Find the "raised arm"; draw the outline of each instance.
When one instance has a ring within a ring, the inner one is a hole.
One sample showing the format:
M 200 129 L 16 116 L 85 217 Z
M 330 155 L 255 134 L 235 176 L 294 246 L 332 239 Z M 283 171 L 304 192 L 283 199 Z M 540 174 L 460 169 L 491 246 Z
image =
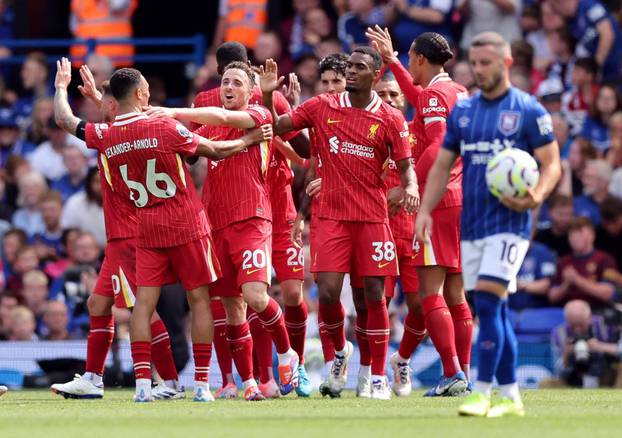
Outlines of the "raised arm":
M 67 58 L 63 57 L 60 61 L 57 61 L 57 70 L 55 78 L 55 85 L 54 108 L 55 120 L 57 125 L 72 135 L 76 135 L 76 129 L 81 120 L 74 115 L 68 101 L 68 97 L 67 88 L 71 81 L 71 63 Z
M 199 136 L 199 143 L 195 155 L 208 157 L 215 160 L 219 160 L 228 157 L 237 153 L 254 144 L 264 141 L 269 141 L 273 138 L 272 125 L 263 125 L 259 128 L 253 129 L 237 140 L 217 141 L 209 140 Z
M 282 115 L 277 114 L 274 104 L 272 93 L 280 86 L 284 79 L 284 77 L 278 77 L 278 67 L 275 61 L 271 59 L 267 59 L 265 65 L 266 66 L 260 66 L 260 85 L 262 93 L 263 104 L 271 111 L 273 118 L 274 132 L 276 136 L 293 130 L 294 128 L 291 118 L 288 114 Z
M 608 19 L 603 19 L 596 25 L 599 36 L 598 46 L 595 55 L 595 60 L 597 61 L 598 65 L 602 67 L 605 63 L 608 57 L 612 47 L 614 43 L 615 35 L 611 24 Z

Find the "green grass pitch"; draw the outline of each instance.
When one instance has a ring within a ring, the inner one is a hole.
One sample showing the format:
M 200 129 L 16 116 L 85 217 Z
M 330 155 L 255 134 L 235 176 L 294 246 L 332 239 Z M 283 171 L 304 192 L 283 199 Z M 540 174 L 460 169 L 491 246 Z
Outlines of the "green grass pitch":
M 583 438 L 622 437 L 622 390 L 536 390 L 523 392 L 528 415 L 522 418 L 482 419 L 458 417 L 455 410 L 461 399 L 451 398 L 423 399 L 418 391 L 408 398 L 395 398 L 388 402 L 356 399 L 351 392 L 340 399 L 322 399 L 318 394 L 306 400 L 290 396 L 284 399 L 252 403 L 239 400 L 205 404 L 193 403 L 190 399 L 138 405 L 130 401 L 133 392 L 126 390 L 107 390 L 104 400 L 65 400 L 47 391 L 34 391 L 13 391 L 0 398 L 0 438 L 26 437 L 30 438 L 81 437 L 87 438 L 150 437 L 309 437 L 375 438 L 424 437 L 447 438 L 471 437 L 530 438 L 579 437 Z

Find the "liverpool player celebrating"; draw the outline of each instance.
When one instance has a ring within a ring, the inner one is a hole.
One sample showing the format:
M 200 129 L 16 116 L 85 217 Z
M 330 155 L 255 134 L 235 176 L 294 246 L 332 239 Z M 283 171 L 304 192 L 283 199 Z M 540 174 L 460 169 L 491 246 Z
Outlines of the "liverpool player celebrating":
M 320 315 L 333 339 L 336 352 L 329 382 L 331 392 L 339 395 L 346 383 L 347 365 L 353 346 L 345 340 L 343 309 L 339 300 L 344 274 L 354 268 L 363 277 L 368 311 L 368 334 L 372 358 L 372 398 L 389 399 L 390 393 L 384 371 L 388 344 L 389 324 L 384 293 L 384 276 L 397 274 L 394 242 L 388 225 L 387 206 L 382 177 L 384 161 L 391 156 L 398 164 L 401 173 L 405 208 L 412 213 L 418 201 L 416 179 L 410 161 L 409 133 L 402 114 L 381 101 L 371 87 L 379 72 L 382 60 L 376 51 L 368 47 L 354 49 L 349 58 L 346 76 L 346 92 L 336 95 L 323 94 L 307 101 L 288 115 L 275 118 L 275 130 L 281 133 L 296 129 L 313 128 L 318 136 L 318 156 L 322 163 L 322 193 L 319 199 L 317 244 L 312 256 L 312 271 L 317 273 L 320 301 Z M 272 108 L 272 92 L 279 84 L 276 64 L 270 59 L 262 75 L 262 88 L 265 102 Z
M 295 218 L 295 211 L 291 189 L 292 171 L 287 159 L 301 162 L 300 158 L 293 150 L 278 139 L 274 142 L 277 147 L 272 153 L 266 178 L 272 211 L 272 265 L 276 273 L 285 304 L 285 322 L 292 347 L 299 356 L 299 382 L 295 392 L 300 396 L 310 396 L 312 386 L 304 367 L 304 346 L 306 331 L 307 308 L 303 298 L 302 287 L 304 276 L 304 259 L 302 250 L 291 243 L 289 237 L 292 225 Z M 253 310 L 249 309 L 248 319 L 258 363 L 261 392 L 268 397 L 278 396 L 279 390 L 272 375 L 272 345 L 270 337 Z M 232 398 L 237 392 L 231 373 L 231 356 L 225 340 L 225 312 L 220 299 L 212 300 L 215 323 L 215 346 L 219 364 L 223 373 L 223 386 L 217 395 L 223 398 Z M 237 42 L 227 42 L 218 47 L 216 54 L 218 73 L 222 76 L 226 66 L 232 62 L 248 63 L 247 50 L 243 45 Z M 222 106 L 221 91 L 219 87 L 198 94 L 193 103 L 193 107 Z M 284 140 L 293 142 L 298 149 L 308 149 L 308 139 L 304 135 L 293 132 L 283 136 Z M 283 95 L 277 92 L 275 96 L 275 106 L 277 113 L 284 114 L 290 111 L 290 105 Z M 249 100 L 249 104 L 261 104 L 263 99 L 259 86 L 254 86 Z M 193 122 L 192 127 L 199 128 L 199 124 Z
M 87 358 L 84 376 L 67 383 L 51 385 L 51 390 L 65 397 L 76 398 L 100 398 L 104 395 L 102 377 L 106 356 L 114 336 L 114 321 L 111 309 L 113 305 L 119 308 L 133 308 L 135 300 L 136 278 L 135 280 L 137 220 L 134 206 L 113 191 L 111 177 L 105 156 L 101 155 L 98 160 L 102 190 L 103 206 L 107 237 L 105 256 L 94 290 L 87 303 L 90 316 L 90 330 L 87 342 Z M 100 149 L 109 124 L 95 124 L 82 121 L 73 115 L 67 99 L 67 88 L 71 80 L 71 63 L 64 57 L 57 65 L 57 72 L 55 80 L 56 92 L 54 104 L 57 124 L 71 134 L 85 140 L 88 148 Z M 157 399 L 185 397 L 185 392 L 178 382 L 168 334 L 162 321 L 155 312 L 151 324 L 153 361 L 159 375 L 164 381 L 152 390 L 153 397 Z M 94 79 L 86 65 L 79 70 L 85 84 L 80 88 L 84 95 L 93 100 L 100 108 L 104 122 L 112 122 L 117 108 L 116 102 L 112 96 L 107 81 L 102 86 L 103 94 L 96 89 Z
M 291 348 L 281 309 L 276 301 L 268 296 L 267 289 L 271 281 L 271 208 L 266 181 L 270 156 L 270 143 L 262 143 L 228 159 L 210 162 L 206 181 L 203 192 L 203 201 L 213 228 L 217 254 L 223 271 L 223 278 L 213 285 L 212 294 L 220 296 L 226 310 L 227 334 L 236 367 L 243 381 L 246 400 L 254 400 L 263 398 L 252 375 L 252 342 L 249 336 L 244 301 L 256 312 L 260 321 L 272 336 L 279 359 L 280 394 L 286 395 L 297 386 L 298 354 Z M 249 128 L 272 122 L 271 113 L 264 107 L 248 104 L 254 85 L 254 74 L 246 63 L 234 62 L 224 68 L 220 96 L 225 108 L 246 111 L 239 124 L 237 128 Z M 199 123 L 209 123 L 217 109 L 208 107 L 167 110 L 179 120 L 189 120 Z M 239 129 L 205 125 L 196 132 L 210 138 L 235 139 L 243 135 Z
M 464 286 L 474 291 L 475 304 L 480 323 L 478 339 L 478 375 L 473 391 L 459 408 L 460 415 L 496 417 L 506 415 L 525 415 L 516 379 L 517 342 L 510 322 L 507 301 L 508 289 L 515 289 L 516 277 L 528 248 L 531 223 L 530 209 L 537 207 L 553 189 L 561 174 L 558 145 L 554 138 L 551 117 L 535 98 L 511 86 L 509 78 L 509 68 L 512 63 L 510 48 L 501 35 L 494 32 L 485 32 L 472 39 L 469 56 L 480 92 L 470 98 L 458 102 L 447 121 L 447 129 L 444 142 L 429 173 L 422 206 L 416 220 L 417 239 L 429 245 L 435 231 L 434 209 L 441 199 L 451 176 L 451 170 L 458 156 L 462 157 L 464 169 L 463 188 L 464 201 L 461 221 Z M 488 191 L 485 179 L 486 167 L 489 160 L 504 147 L 519 148 L 534 154 L 540 163 L 540 178 L 537 186 L 523 197 L 497 199 Z M 498 380 L 503 398 L 499 403 L 489 408 L 493 377 Z
M 422 337 L 422 321 L 441 357 L 444 375 L 436 386 L 426 393 L 427 396 L 456 395 L 467 389 L 468 381 L 463 369 L 468 372 L 470 360 L 472 321 L 469 309 L 465 299 L 460 268 L 460 214 L 462 198 L 461 189 L 462 167 L 460 161 L 453 167 L 447 191 L 434 212 L 435 226 L 429 241 L 414 241 L 415 256 L 414 262 L 418 267 L 420 299 L 421 307 L 412 310 L 407 317 L 405 333 L 398 352 L 391 357 L 391 363 L 394 373 L 394 391 L 399 395 L 408 395 L 411 390 L 409 359 Z M 439 150 L 446 128 L 446 118 L 458 99 L 468 96 L 465 88 L 451 80 L 442 67 L 453 55 L 446 40 L 440 34 L 428 32 L 420 35 L 415 39 L 409 52 L 409 72 L 402 67 L 394 53 L 388 31 L 377 27 L 368 29 L 367 34 L 381 51 L 386 64 L 395 72 L 396 77 L 411 99 L 416 111 L 413 126 L 415 139 L 414 156 L 418 181 L 424 188 L 429 170 Z M 422 308 L 423 315 L 415 313 Z
M 180 124 L 169 118 L 152 118 L 142 113 L 142 108 L 148 105 L 149 85 L 138 70 L 125 68 L 115 72 L 110 80 L 110 88 L 119 105 L 119 113 L 104 139 L 104 151 L 110 171 L 125 183 L 113 186 L 133 201 L 137 208 L 138 228 L 137 271 L 138 292 L 130 323 L 130 331 L 136 383 L 135 401 L 144 402 L 151 401 L 151 350 L 149 341 L 149 321 L 159 298 L 161 286 L 179 279 L 186 290 L 192 313 L 192 336 L 195 365 L 195 401 L 214 400 L 207 386 L 213 329 L 213 322 L 209 304 L 208 284 L 214 282 L 220 274 L 220 268 L 214 256 L 207 218 L 181 156 L 198 155 L 222 158 L 240 151 L 262 138 L 254 133 L 248 134 L 239 140 L 215 143 L 193 134 Z

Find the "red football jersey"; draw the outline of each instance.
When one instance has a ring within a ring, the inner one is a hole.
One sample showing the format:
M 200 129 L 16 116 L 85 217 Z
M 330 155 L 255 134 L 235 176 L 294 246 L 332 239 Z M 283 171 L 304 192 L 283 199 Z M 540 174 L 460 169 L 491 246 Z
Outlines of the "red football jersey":
M 137 236 L 138 228 L 138 220 L 136 216 L 136 210 L 135 206 L 119 193 L 114 190 L 113 177 L 110 171 L 107 159 L 104 153 L 104 138 L 108 133 L 109 125 L 105 123 L 87 123 L 85 127 L 85 141 L 88 148 L 95 149 L 99 151 L 98 163 L 100 182 L 102 190 L 102 204 L 104 216 L 107 240 L 129 238 L 133 238 Z
M 226 227 L 232 223 L 255 217 L 271 220 L 272 216 L 268 188 L 266 182 L 271 149 L 271 142 L 262 142 L 225 159 L 216 161 L 209 159 L 206 181 L 203 188 L 202 198 L 205 209 L 208 213 L 212 228 L 216 230 Z M 231 140 L 239 138 L 245 134 L 243 130 L 222 126 L 216 126 L 204 125 L 196 131 L 199 135 L 214 140 Z M 272 123 L 272 117 L 267 108 L 257 105 L 248 106 L 246 111 L 252 116 L 258 126 Z
M 447 73 L 440 73 L 431 80 L 429 84 L 419 95 L 413 122 L 413 131 L 415 140 L 413 156 L 414 156 L 417 176 L 420 188 L 420 194 L 424 193 L 427 176 L 437 155 L 444 137 L 446 126 L 446 120 L 458 99 L 468 97 L 468 92 L 463 86 L 451 80 Z M 452 168 L 446 192 L 436 208 L 444 208 L 462 205 L 462 164 L 460 158 Z M 432 139 L 426 131 L 426 126 L 435 130 L 435 134 Z
M 312 98 L 293 110 L 291 117 L 295 129 L 313 128 L 316 138 L 315 145 L 321 165 L 322 185 L 317 212 L 320 217 L 336 220 L 371 222 L 388 222 L 385 186 L 383 179 L 383 165 L 390 156 L 396 161 L 411 157 L 408 128 L 402 113 L 386 104 L 373 92 L 371 101 L 365 109 L 351 107 L 348 91 L 336 95 L 324 94 Z
M 116 117 L 104 139 L 104 151 L 108 164 L 114 189 L 134 203 L 138 220 L 138 247 L 158 248 L 182 245 L 203 237 L 209 233 L 207 218 L 193 184 L 183 157 L 194 154 L 200 138 L 192 133 L 181 124 L 171 118 L 152 118 L 140 113 L 129 113 Z

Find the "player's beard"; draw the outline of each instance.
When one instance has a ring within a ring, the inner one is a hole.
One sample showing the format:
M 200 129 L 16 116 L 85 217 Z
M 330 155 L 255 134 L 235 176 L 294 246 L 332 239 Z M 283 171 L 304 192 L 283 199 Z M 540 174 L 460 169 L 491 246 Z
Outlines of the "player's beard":
M 495 72 L 491 78 L 489 84 L 487 84 L 484 80 L 480 87 L 479 87 L 482 91 L 487 92 L 491 92 L 497 89 L 503 81 L 503 73 L 504 72 L 500 71 L 499 72 Z

